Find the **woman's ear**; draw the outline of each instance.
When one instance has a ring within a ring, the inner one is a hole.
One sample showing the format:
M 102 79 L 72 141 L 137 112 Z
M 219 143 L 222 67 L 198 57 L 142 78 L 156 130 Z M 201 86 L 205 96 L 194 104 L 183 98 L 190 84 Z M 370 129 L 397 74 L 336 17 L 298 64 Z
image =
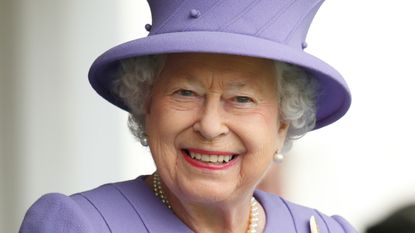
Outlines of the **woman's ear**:
M 282 132 L 286 134 L 288 130 L 289 126 L 289 123 L 285 121 L 280 121 L 279 124 L 279 132 Z
M 280 145 L 279 144 L 279 148 L 283 148 L 282 147 L 284 144 L 287 134 L 289 127 L 289 123 L 285 121 L 280 121 L 279 123 L 277 135 L 278 141 Z

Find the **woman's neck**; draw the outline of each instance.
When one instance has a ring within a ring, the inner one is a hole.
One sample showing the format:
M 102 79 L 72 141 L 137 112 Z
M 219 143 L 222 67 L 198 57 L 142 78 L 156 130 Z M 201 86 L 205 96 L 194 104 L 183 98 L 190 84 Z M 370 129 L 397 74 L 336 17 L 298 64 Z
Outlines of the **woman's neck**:
M 251 215 L 251 195 L 239 198 L 238 200 L 234 200 L 217 202 L 209 202 L 205 203 L 201 202 L 193 202 L 179 199 L 174 195 L 163 185 L 162 186 L 175 215 L 185 224 L 195 232 L 208 233 L 212 232 L 235 233 L 243 233 L 247 232 Z M 258 211 L 257 211 L 259 220 L 257 223 L 256 232 L 263 232 L 265 224 L 265 213 L 261 205 L 257 204 Z M 146 180 L 147 185 L 151 188 L 153 187 L 153 176 L 149 176 Z

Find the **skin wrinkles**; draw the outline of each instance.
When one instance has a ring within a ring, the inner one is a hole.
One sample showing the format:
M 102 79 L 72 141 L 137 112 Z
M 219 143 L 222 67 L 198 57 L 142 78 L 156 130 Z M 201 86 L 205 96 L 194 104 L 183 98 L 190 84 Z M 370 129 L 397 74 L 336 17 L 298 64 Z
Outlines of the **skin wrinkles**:
M 222 232 L 225 228 L 232 232 L 242 232 L 246 229 L 249 212 L 249 200 L 256 186 L 270 167 L 274 151 L 283 145 L 288 125 L 277 122 L 279 112 L 275 84 L 275 69 L 272 62 L 264 59 L 214 54 L 176 54 L 168 55 L 164 68 L 155 82 L 153 88 L 150 110 L 146 116 L 146 131 L 150 148 L 168 198 L 176 215 L 196 232 Z M 205 170 L 192 166 L 184 159 L 182 149 L 192 148 L 210 151 L 226 151 L 238 154 L 234 165 L 224 170 Z
M 222 98 L 222 102 L 230 101 L 226 98 L 233 96 L 255 96 L 256 104 L 260 104 L 263 109 L 272 108 L 276 107 L 275 103 L 267 103 L 268 98 L 256 93 L 263 93 L 263 88 L 252 82 L 248 84 L 242 81 L 236 81 L 222 82 L 224 81 L 214 82 L 215 76 L 213 73 L 208 75 L 209 77 L 203 80 L 209 87 L 209 96 L 206 96 L 206 92 L 203 88 L 203 84 L 199 80 L 195 80 L 194 75 L 185 75 L 181 73 L 175 77 L 169 77 L 159 81 L 167 82 L 168 89 L 162 91 L 172 96 L 176 90 L 183 89 L 189 89 L 195 92 L 196 95 L 206 103 L 206 99 L 209 97 L 213 98 L 218 97 Z M 197 103 L 197 97 L 191 99 L 180 99 L 172 97 L 171 102 L 172 106 L 177 108 L 179 110 L 193 109 Z M 188 103 L 188 106 L 180 104 L 174 105 L 174 101 L 181 103 Z M 228 90 L 223 97 L 222 95 L 222 90 Z M 254 76 L 249 74 L 248 78 L 252 78 Z M 252 109 L 254 114 L 256 109 Z M 218 77 L 220 77 L 221 73 L 219 73 Z M 170 81 L 174 79 L 174 82 Z

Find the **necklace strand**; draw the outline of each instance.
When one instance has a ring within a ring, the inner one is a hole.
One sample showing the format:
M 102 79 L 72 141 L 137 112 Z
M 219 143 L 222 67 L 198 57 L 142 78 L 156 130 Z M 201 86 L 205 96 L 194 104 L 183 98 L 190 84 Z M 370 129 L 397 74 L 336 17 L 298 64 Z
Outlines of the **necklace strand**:
M 257 201 L 253 196 L 250 201 L 250 210 L 248 226 L 247 233 L 256 233 L 259 221 L 259 212 L 258 203 Z M 161 183 L 160 178 L 157 172 L 156 171 L 153 175 L 153 189 L 155 196 L 159 198 L 163 204 L 164 203 L 169 209 L 172 209 L 171 205 L 166 196 L 161 186 Z
M 161 185 L 160 178 L 158 174 L 159 173 L 154 173 L 153 176 L 153 189 L 155 196 L 159 198 L 169 209 L 172 209 L 171 205 L 164 193 L 162 188 Z

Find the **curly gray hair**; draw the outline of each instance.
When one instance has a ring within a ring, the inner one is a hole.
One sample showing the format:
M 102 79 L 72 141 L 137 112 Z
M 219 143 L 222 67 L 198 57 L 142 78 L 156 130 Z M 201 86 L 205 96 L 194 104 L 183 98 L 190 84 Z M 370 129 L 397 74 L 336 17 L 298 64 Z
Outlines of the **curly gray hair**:
M 301 137 L 314 128 L 316 120 L 316 100 L 317 86 L 316 81 L 312 78 L 303 70 L 297 66 L 275 60 L 275 64 L 277 72 L 278 94 L 281 116 L 283 121 L 289 123 L 289 127 L 284 145 L 281 152 L 287 152 L 291 147 L 294 140 Z M 130 114 L 128 120 L 128 126 L 133 135 L 144 145 L 146 145 L 146 138 L 144 126 L 145 116 L 147 108 L 147 104 L 150 97 L 154 77 L 158 76 L 162 69 L 167 55 L 151 55 L 149 56 L 137 57 L 124 60 L 121 63 L 121 77 L 114 82 L 114 90 L 125 103 L 130 110 Z

